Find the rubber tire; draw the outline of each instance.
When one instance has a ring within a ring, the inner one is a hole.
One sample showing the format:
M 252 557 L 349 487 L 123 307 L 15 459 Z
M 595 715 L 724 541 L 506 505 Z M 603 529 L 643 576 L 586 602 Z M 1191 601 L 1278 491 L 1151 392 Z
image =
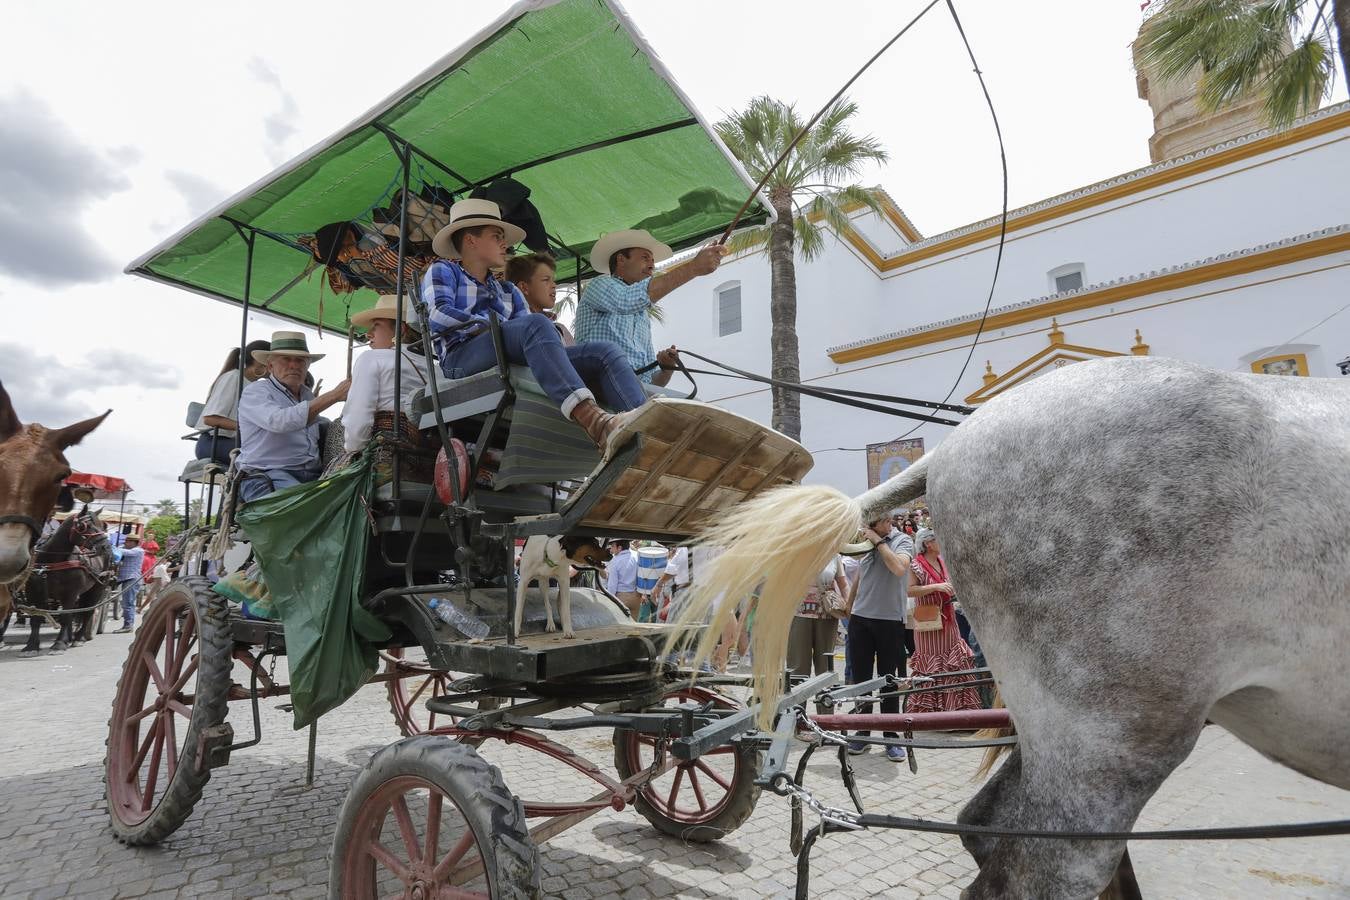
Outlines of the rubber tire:
M 157 804 L 145 820 L 133 827 L 120 822 L 113 812 L 113 802 L 107 789 L 109 754 L 105 752 L 103 777 L 105 802 L 114 836 L 129 847 L 156 844 L 174 833 L 189 817 L 211 775 L 211 770 L 196 771 L 198 737 L 200 730 L 224 723 L 228 710 L 227 694 L 231 683 L 233 641 L 227 620 L 228 608 L 225 598 L 213 592 L 209 581 L 205 577 L 191 576 L 173 582 L 162 591 L 153 608 L 148 610 L 130 645 L 127 662 L 137 658 L 140 651 L 142 628 L 153 619 L 154 609 L 167 610 L 171 604 L 167 602 L 172 593 L 188 592 L 196 618 L 198 662 L 197 678 L 191 719 L 180 745 L 180 755 L 176 771 Z M 114 697 L 114 711 L 109 720 L 109 738 L 105 740 L 105 750 L 111 738 L 126 670 L 125 663 Z
M 474 748 L 441 735 L 423 733 L 387 746 L 376 752 L 355 778 L 341 807 L 330 853 L 329 898 L 342 900 L 343 863 L 361 805 L 387 780 L 411 774 L 434 784 L 455 801 L 473 833 L 487 871 L 490 896 L 496 900 L 534 900 L 543 896 L 538 851 L 529 834 L 522 802 L 508 791 L 498 768 L 486 762 Z
M 635 795 L 634 804 L 640 814 L 661 833 L 695 843 L 709 843 L 719 840 L 737 830 L 752 815 L 762 789 L 753 782 L 762 765 L 762 751 L 745 744 L 738 744 L 736 750 L 736 759 L 739 775 L 733 786 L 733 793 L 723 810 L 709 821 L 693 825 L 671 819 L 649 802 L 641 790 Z M 627 752 L 630 730 L 616 729 L 613 738 L 615 767 L 621 780 L 625 780 L 636 773 L 630 769 Z

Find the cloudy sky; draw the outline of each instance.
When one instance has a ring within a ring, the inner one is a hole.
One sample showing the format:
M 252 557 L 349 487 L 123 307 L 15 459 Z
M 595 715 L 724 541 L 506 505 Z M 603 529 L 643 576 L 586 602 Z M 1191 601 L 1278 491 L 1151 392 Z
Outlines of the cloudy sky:
M 57 426 L 111 407 L 115 414 L 70 457 L 78 469 L 125 476 L 142 502 L 182 495 L 175 477 L 191 454 L 182 419 L 188 401 L 203 398 L 239 329 L 235 308 L 121 274 L 123 265 L 218 202 L 341 127 L 509 7 L 506 2 L 284 4 L 253 2 L 199 5 L 146 1 L 130 6 L 102 3 L 18 4 L 7 10 L 7 47 L 0 61 L 0 299 L 9 326 L 0 330 L 0 374 L 23 419 Z M 1129 47 L 1141 22 L 1137 0 L 1044 0 L 1014 4 L 993 0 L 957 0 L 998 110 L 1007 146 L 1014 207 L 1147 164 L 1150 111 L 1136 96 Z M 880 44 L 923 5 L 916 0 L 797 2 L 778 0 L 631 0 L 626 7 L 698 107 L 713 119 L 764 92 L 796 103 L 809 116 Z M 926 235 L 997 213 L 999 186 L 996 146 L 979 87 L 942 4 L 855 84 L 859 129 L 875 134 L 892 155 L 889 164 L 868 171 L 862 181 L 884 186 Z M 310 342 L 331 355 L 314 368 L 331 385 L 341 377 L 343 349 L 332 336 L 320 342 Z M 250 322 L 251 337 L 266 336 L 279 323 L 261 315 Z

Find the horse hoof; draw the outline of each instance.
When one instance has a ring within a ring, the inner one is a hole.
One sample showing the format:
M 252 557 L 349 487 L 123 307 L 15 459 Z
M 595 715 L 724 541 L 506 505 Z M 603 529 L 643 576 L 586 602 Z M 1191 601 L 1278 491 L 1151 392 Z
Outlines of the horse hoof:
M 19 657 L 35 657 L 40 655 L 40 650 L 32 650 L 24 649 L 19 652 Z

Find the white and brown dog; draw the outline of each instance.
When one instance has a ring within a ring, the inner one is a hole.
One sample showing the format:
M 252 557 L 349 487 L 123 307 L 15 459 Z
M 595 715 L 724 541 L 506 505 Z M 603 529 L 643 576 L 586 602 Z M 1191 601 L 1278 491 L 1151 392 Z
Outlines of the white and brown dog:
M 558 594 L 563 636 L 569 638 L 574 636 L 570 614 L 570 566 L 593 567 L 600 571 L 601 578 L 605 577 L 605 563 L 611 559 L 610 553 L 599 545 L 596 538 L 584 536 L 552 536 L 536 535 L 528 538 L 524 546 L 520 561 L 514 619 L 515 634 L 520 634 L 523 617 L 526 590 L 532 581 L 538 581 L 544 598 L 547 633 L 555 630 L 549 591 L 549 578 L 558 581 Z

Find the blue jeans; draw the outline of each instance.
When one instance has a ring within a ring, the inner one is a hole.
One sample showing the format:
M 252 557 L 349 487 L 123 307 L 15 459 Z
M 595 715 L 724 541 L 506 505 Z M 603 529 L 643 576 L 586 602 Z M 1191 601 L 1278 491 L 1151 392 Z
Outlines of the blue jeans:
M 591 390 L 597 391 L 600 404 L 614 411 L 634 410 L 645 402 L 646 396 L 623 351 L 615 343 L 604 341 L 585 342 L 565 348 L 553 323 L 541 314 L 529 314 L 501 323 L 504 352 L 509 363 L 528 366 L 550 399 L 568 416 L 581 400 L 596 399 Z M 458 344 L 448 351 L 442 367 L 447 378 L 461 378 L 491 369 L 498 363 L 490 332 L 484 332 Z
M 195 455 L 197 459 L 211 459 L 223 466 L 229 466 L 229 453 L 240 445 L 237 437 L 215 436 L 213 449 L 213 435 L 211 429 L 199 434 L 196 444 Z
M 136 610 L 136 596 L 139 583 L 138 578 L 118 581 L 118 588 L 121 594 L 122 615 L 123 627 L 128 628 L 133 628 Z
M 245 502 L 249 502 L 281 489 L 317 480 L 320 472 L 316 470 L 297 470 L 275 469 L 252 473 L 241 482 L 239 489 L 241 499 Z

